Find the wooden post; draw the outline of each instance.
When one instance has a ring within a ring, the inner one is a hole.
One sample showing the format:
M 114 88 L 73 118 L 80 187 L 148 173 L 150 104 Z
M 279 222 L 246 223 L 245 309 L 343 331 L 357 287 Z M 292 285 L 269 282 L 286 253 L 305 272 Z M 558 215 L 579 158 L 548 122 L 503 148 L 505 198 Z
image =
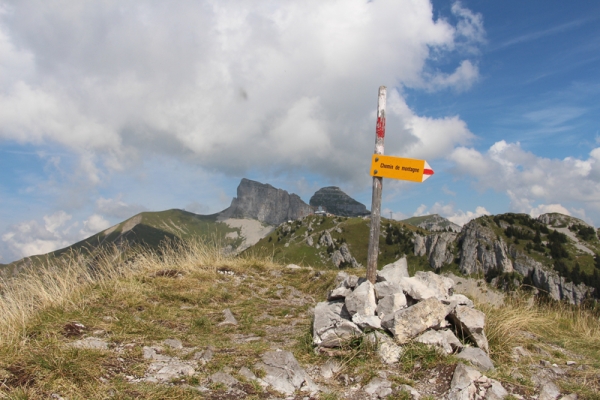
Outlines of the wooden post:
M 380 221 L 380 217 L 382 190 L 382 178 L 373 176 L 373 187 L 371 211 L 371 219 L 367 265 L 367 279 L 374 284 L 376 280 L 378 255 L 379 249 Z M 385 86 L 380 86 L 379 89 L 377 113 L 376 133 L 376 137 L 374 154 L 384 154 L 384 148 L 385 126 L 386 122 L 385 118 L 386 96 L 387 90 Z

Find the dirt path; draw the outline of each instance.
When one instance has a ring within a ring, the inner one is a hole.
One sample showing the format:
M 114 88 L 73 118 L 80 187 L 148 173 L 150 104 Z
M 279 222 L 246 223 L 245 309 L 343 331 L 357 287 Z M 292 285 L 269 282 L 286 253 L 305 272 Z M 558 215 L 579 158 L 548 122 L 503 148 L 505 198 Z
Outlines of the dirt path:
M 236 219 L 230 218 L 220 221 L 232 228 L 239 228 L 241 231 L 240 235 L 243 239 L 242 244 L 238 247 L 237 251 L 242 251 L 255 244 L 261 239 L 273 231 L 275 227 L 268 225 L 263 225 L 260 221 L 249 219 Z

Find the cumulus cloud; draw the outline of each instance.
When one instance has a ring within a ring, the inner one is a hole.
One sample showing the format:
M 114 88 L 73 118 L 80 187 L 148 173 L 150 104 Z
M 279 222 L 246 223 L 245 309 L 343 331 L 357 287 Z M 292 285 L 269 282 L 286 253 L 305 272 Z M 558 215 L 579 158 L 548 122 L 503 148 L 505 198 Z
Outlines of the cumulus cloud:
M 97 214 L 92 214 L 88 219 L 83 222 L 84 229 L 80 230 L 80 235 L 85 238 L 93 235 L 110 227 L 111 225 L 109 221 L 105 219 L 101 216 Z
M 73 236 L 71 231 L 77 224 L 68 226 L 68 222 L 72 217 L 64 211 L 60 211 L 43 217 L 41 221 L 32 220 L 18 223 L 10 227 L 8 232 L 3 234 L 1 238 L 5 246 L 9 251 L 9 255 L 15 258 L 38 254 L 44 254 L 69 245 Z
M 390 143 L 390 151 L 409 155 L 438 157 L 458 145 L 467 145 L 471 134 L 458 116 L 438 119 L 419 116 L 407 107 L 401 94 L 402 87 L 436 89 L 469 87 L 479 77 L 473 51 L 484 41 L 483 19 L 456 2 L 452 8 L 453 22 L 434 18 L 430 1 L 394 1 L 334 0 L 300 2 L 179 2 L 173 4 L 146 2 L 123 3 L 119 2 L 85 3 L 75 7 L 59 7 L 47 2 L 19 1 L 0 14 L 0 86 L 0 139 L 40 145 L 52 142 L 70 150 L 81 158 L 79 173 L 85 173 L 93 186 L 106 181 L 113 172 L 135 165 L 152 153 L 171 156 L 226 173 L 238 175 L 250 169 L 292 171 L 301 167 L 335 180 L 353 180 L 365 173 L 361 163 L 347 163 L 348 159 L 363 159 L 372 149 L 377 86 L 386 83 L 390 88 L 391 120 L 388 125 L 401 131 L 397 143 Z M 435 60 L 441 54 L 452 54 L 458 61 L 453 72 L 436 71 Z
M 453 172 L 457 175 L 473 178 L 475 186 L 481 190 L 490 189 L 507 194 L 511 200 L 511 208 L 516 211 L 528 213 L 534 215 L 545 212 L 559 212 L 571 215 L 566 204 L 583 206 L 600 211 L 600 148 L 593 149 L 586 160 L 570 157 L 562 159 L 553 159 L 540 157 L 522 149 L 519 143 L 510 143 L 501 140 L 493 145 L 484 154 L 472 148 L 458 147 L 447 157 L 454 162 Z
M 476 207 L 475 211 L 470 211 L 456 210 L 454 204 L 445 204 L 437 201 L 431 208 L 423 204 L 416 209 L 414 216 L 420 216 L 425 215 L 438 214 L 443 217 L 460 226 L 462 226 L 473 219 L 486 215 L 490 215 L 490 212 L 481 206 Z
M 98 213 L 105 217 L 114 218 L 121 220 L 127 219 L 143 211 L 147 211 L 146 207 L 139 204 L 129 204 L 121 200 L 121 194 L 115 198 L 106 198 L 100 197 L 96 202 L 96 209 Z
M 81 223 L 72 221 L 73 216 L 62 210 L 42 217 L 40 220 L 31 220 L 13 224 L 0 238 L 2 242 L 3 258 L 11 261 L 28 256 L 48 253 L 63 248 L 97 233 L 109 227 L 110 223 L 100 215 L 96 214 L 91 215 Z

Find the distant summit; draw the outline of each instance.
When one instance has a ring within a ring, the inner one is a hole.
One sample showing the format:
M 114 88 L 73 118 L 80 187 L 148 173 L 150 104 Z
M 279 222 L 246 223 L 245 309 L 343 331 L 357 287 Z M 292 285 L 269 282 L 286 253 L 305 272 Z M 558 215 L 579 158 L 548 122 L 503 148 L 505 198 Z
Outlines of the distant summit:
M 402 222 L 416 226 L 420 228 L 425 229 L 431 231 L 446 231 L 449 229 L 453 232 L 460 232 L 462 227 L 444 218 L 437 214 L 423 216 L 413 217 L 400 221 Z
M 312 211 L 311 207 L 307 204 L 296 194 L 290 194 L 284 190 L 275 188 L 268 184 L 263 184 L 259 182 L 243 178 L 240 183 L 237 189 L 237 196 L 232 201 L 231 206 L 227 209 L 220 213 L 220 219 L 235 218 L 245 218 L 254 219 L 267 224 L 276 226 L 286 221 L 295 219 L 309 215 Z
M 329 186 L 318 190 L 310 199 L 309 204 L 314 208 L 322 207 L 326 212 L 340 216 L 353 217 L 367 215 L 369 212 L 365 205 L 355 200 L 342 191 L 339 187 Z

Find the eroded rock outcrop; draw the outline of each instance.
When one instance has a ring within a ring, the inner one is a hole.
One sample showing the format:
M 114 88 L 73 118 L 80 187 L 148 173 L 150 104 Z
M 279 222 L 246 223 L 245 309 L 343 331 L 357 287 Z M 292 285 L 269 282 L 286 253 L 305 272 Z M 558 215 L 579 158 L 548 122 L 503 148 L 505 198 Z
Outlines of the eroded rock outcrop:
M 278 225 L 288 220 L 292 220 L 309 215 L 312 211 L 311 207 L 295 194 L 290 194 L 284 190 L 275 188 L 268 184 L 264 184 L 243 178 L 237 189 L 237 197 L 233 199 L 230 207 L 221 213 L 221 218 L 247 218 L 254 219 L 272 225 Z
M 332 186 L 319 189 L 311 198 L 309 202 L 310 206 L 316 208 L 321 207 L 329 213 L 342 216 L 354 217 L 366 215 L 369 213 L 365 205 L 355 200 L 342 191 L 339 187 Z
M 438 269 L 446 264 L 450 264 L 454 258 L 453 250 L 457 235 L 456 233 L 445 232 L 428 235 L 424 237 L 417 234 L 414 238 L 414 254 L 418 256 L 425 256 L 428 258 L 429 264 L 433 269 Z
M 478 220 L 473 220 L 464 226 L 462 231 L 458 238 L 460 246 L 460 260 L 459 269 L 465 274 L 470 274 L 480 272 L 486 274 L 491 270 L 495 269 L 503 273 L 508 273 L 513 271 L 513 265 L 508 253 L 508 249 L 506 243 L 500 238 L 496 234 L 491 228 L 481 225 Z
M 579 304 L 587 298 L 593 295 L 594 289 L 589 287 L 582 283 L 577 285 L 572 282 L 569 282 L 555 271 L 547 267 L 518 250 L 515 246 L 510 246 L 510 252 L 515 261 L 513 263 L 515 271 L 526 277 L 529 277 L 534 286 L 548 293 L 551 298 L 558 301 L 565 300 L 572 304 Z

